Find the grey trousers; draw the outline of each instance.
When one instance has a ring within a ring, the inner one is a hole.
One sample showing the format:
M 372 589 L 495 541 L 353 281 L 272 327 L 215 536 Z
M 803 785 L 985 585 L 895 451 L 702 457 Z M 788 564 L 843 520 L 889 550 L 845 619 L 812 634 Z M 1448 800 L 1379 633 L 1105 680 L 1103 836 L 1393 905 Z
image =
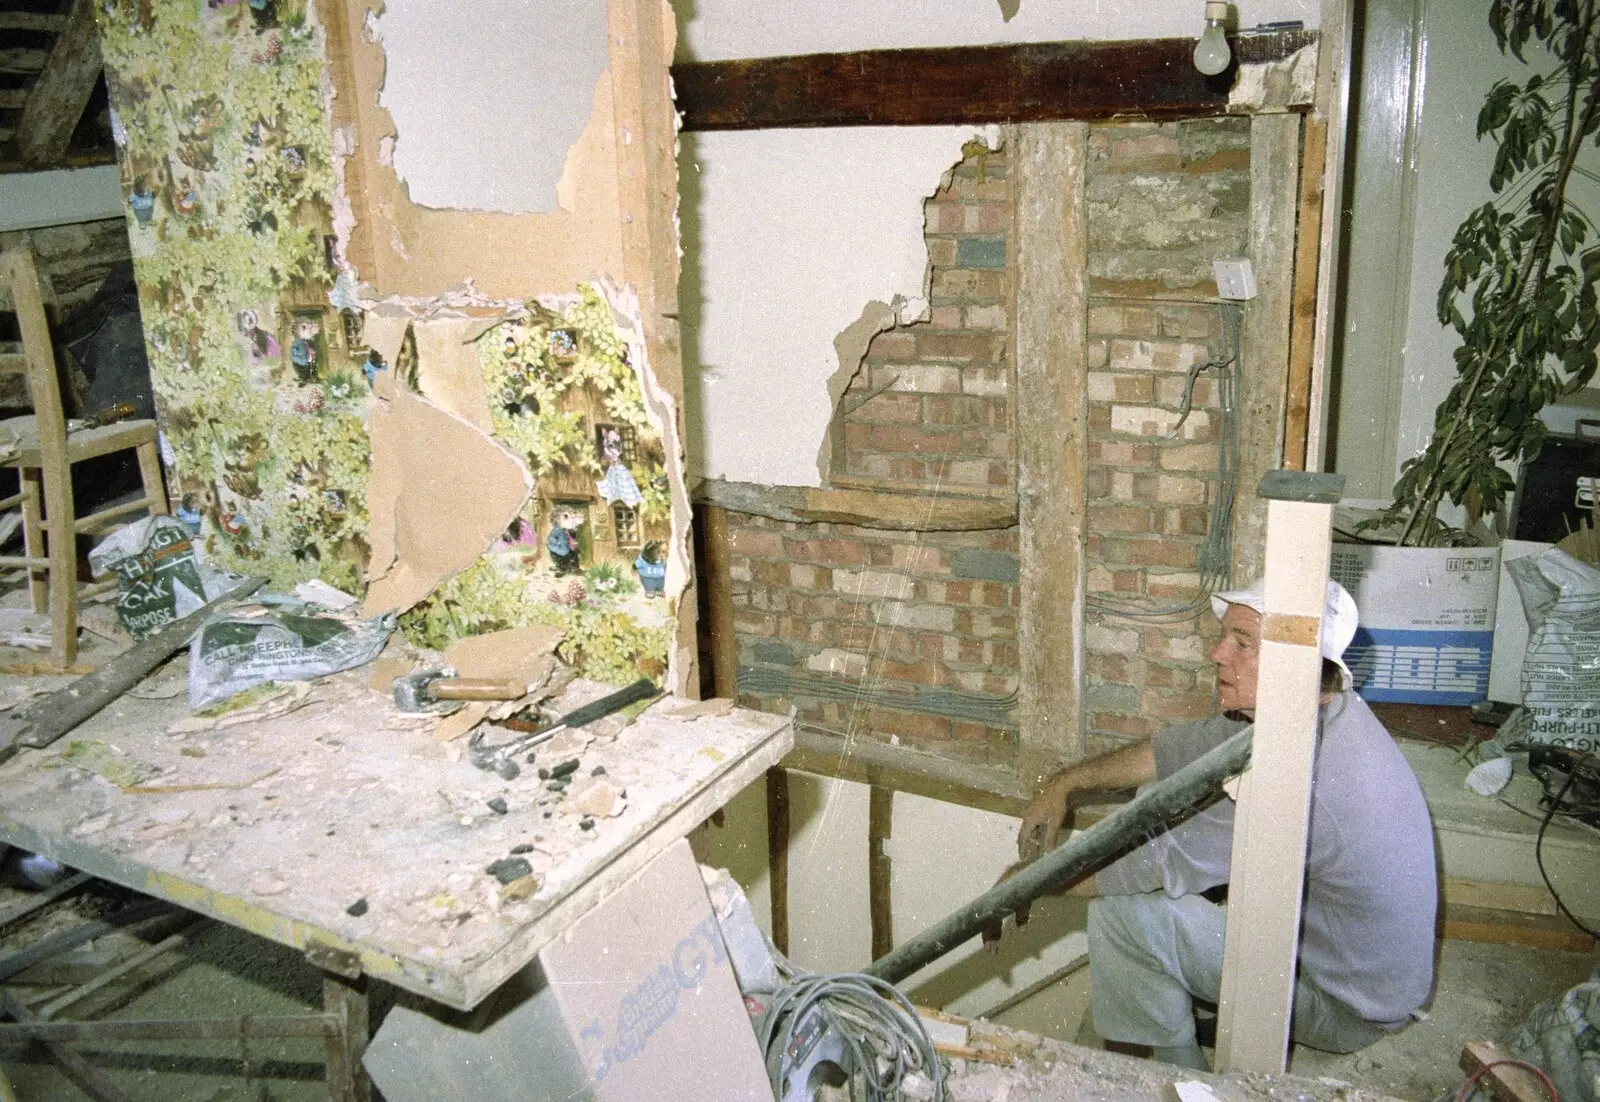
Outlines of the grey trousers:
M 1193 1000 L 1216 1002 L 1220 991 L 1226 909 L 1195 894 L 1174 899 L 1159 893 L 1098 897 L 1089 905 L 1088 931 L 1093 1019 L 1096 1031 L 1106 1039 L 1171 1049 L 1195 1043 Z M 1406 1022 L 1384 1025 L 1363 1020 L 1303 977 L 1295 986 L 1291 1032 L 1296 1043 L 1335 1053 L 1354 1052 L 1403 1027 Z

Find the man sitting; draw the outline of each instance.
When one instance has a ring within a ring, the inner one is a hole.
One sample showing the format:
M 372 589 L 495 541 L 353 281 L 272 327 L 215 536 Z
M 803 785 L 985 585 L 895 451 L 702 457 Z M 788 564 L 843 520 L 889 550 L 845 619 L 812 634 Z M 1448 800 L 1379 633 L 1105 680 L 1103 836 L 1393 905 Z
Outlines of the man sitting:
M 1349 672 L 1341 658 L 1357 627 L 1355 603 L 1341 586 L 1329 581 L 1322 629 L 1323 693 L 1314 772 L 1292 1034 L 1297 1043 L 1334 1052 L 1351 1052 L 1403 1027 L 1431 991 L 1437 878 L 1431 823 L 1420 788 L 1405 758 L 1365 702 L 1351 690 Z M 1151 1047 L 1157 1060 L 1204 1069 L 1193 1013 L 1194 1000 L 1216 1002 L 1220 990 L 1226 908 L 1200 894 L 1228 883 L 1234 818 L 1233 800 L 1223 797 L 1075 885 L 1073 893 L 1098 896 L 1089 907 L 1088 932 L 1094 1025 L 1106 1040 Z M 1071 808 L 1085 793 L 1132 788 L 1172 775 L 1244 727 L 1256 708 L 1263 585 L 1211 597 L 1225 634 L 1213 651 L 1222 716 L 1169 729 L 1149 740 L 1072 765 L 1052 778 L 1030 802 L 1019 832 L 1019 853 L 1026 861 L 1053 847 Z

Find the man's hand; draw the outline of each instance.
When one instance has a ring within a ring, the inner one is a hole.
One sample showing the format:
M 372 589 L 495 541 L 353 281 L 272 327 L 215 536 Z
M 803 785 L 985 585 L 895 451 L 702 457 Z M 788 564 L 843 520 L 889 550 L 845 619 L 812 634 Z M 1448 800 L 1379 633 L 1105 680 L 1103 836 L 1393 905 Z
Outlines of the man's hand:
M 1071 808 L 1074 789 L 1065 782 L 1065 776 L 1058 776 L 1042 788 L 1031 800 L 1022 818 L 1018 838 L 1018 854 L 1021 862 L 1031 861 L 1054 848 L 1062 826 Z

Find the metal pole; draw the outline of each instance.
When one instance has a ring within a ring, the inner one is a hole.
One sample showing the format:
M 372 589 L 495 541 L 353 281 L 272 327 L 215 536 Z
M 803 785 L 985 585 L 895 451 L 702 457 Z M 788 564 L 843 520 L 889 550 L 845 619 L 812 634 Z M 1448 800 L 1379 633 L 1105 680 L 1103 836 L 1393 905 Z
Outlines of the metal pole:
M 864 972 L 895 984 L 954 949 L 1000 917 L 1014 912 L 1039 896 L 1065 887 L 1207 797 L 1226 778 L 1240 772 L 1249 761 L 1253 727 L 1247 727 L 1175 774 L 1153 784 L 1114 813 L 1031 864 L 868 966 Z

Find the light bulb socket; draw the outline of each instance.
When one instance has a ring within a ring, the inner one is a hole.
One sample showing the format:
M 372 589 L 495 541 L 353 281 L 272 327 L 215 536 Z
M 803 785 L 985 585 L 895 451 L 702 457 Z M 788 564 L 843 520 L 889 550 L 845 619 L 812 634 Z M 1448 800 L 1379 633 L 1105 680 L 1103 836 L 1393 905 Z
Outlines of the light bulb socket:
M 1228 3 L 1224 0 L 1206 0 L 1204 12 L 1204 17 L 1207 22 L 1215 21 L 1220 22 L 1226 19 L 1228 12 Z

